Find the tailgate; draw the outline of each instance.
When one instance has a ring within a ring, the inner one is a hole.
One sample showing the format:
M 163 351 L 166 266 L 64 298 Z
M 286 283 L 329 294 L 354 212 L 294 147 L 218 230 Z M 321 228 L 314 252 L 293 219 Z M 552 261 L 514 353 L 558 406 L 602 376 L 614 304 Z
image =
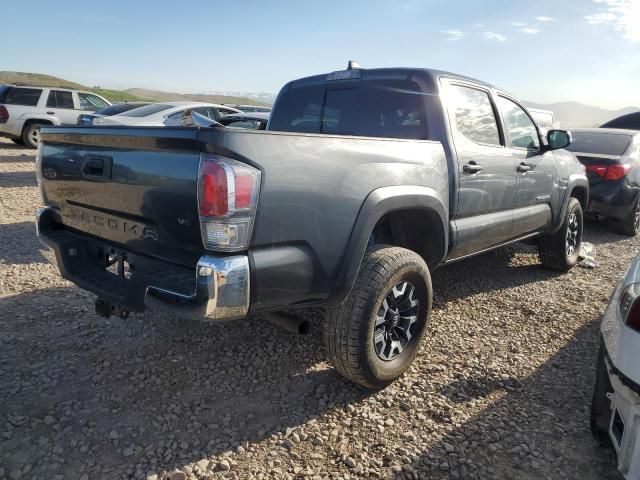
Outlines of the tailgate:
M 68 128 L 50 127 L 41 130 L 43 141 L 39 171 L 45 204 L 59 209 L 62 223 L 69 228 L 102 238 L 133 252 L 142 253 L 193 266 L 203 251 L 198 219 L 197 182 L 200 155 L 196 129 L 156 127 L 108 127 Z

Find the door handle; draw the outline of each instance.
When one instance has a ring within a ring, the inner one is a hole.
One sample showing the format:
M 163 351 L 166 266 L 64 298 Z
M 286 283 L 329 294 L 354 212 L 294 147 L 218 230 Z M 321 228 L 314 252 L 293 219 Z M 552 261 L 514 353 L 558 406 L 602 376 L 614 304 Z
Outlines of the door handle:
M 53 115 L 56 113 L 53 111 L 47 111 L 46 114 Z
M 482 170 L 482 166 L 478 165 L 473 161 L 463 165 L 463 171 L 467 173 L 472 173 L 470 174 L 476 173 Z
M 523 173 L 529 171 L 531 168 L 531 166 L 524 164 L 526 163 L 522 163 L 517 166 L 517 171 Z

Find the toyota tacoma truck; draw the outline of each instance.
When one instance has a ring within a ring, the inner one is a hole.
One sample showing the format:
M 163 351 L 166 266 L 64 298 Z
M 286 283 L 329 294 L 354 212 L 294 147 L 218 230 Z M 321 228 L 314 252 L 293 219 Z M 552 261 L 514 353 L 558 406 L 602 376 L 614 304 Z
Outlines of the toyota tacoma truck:
M 383 388 L 406 371 L 419 350 L 432 306 L 431 272 L 439 266 L 524 239 L 537 242 L 543 266 L 567 272 L 578 260 L 589 188 L 582 165 L 564 147 L 570 143 L 570 133 L 552 129 L 544 137 L 528 112 L 511 94 L 483 82 L 446 72 L 412 68 L 363 69 L 350 64 L 348 69 L 291 81 L 279 93 L 266 131 L 231 129 L 216 124 L 190 127 L 44 127 L 37 162 L 37 173 L 44 206 L 37 212 L 37 230 L 46 256 L 57 266 L 62 276 L 97 296 L 96 311 L 104 315 L 153 310 L 214 322 L 236 320 L 253 313 L 283 319 L 297 316 L 295 310 L 320 305 L 328 311 L 323 324 L 327 355 L 341 374 L 368 388 Z

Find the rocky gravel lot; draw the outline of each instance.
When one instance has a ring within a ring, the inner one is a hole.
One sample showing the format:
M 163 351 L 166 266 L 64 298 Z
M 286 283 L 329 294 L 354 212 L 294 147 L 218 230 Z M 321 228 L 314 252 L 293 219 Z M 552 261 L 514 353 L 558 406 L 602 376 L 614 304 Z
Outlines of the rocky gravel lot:
M 622 237 L 601 224 L 587 224 L 586 239 L 596 246 L 597 269 L 576 268 L 566 276 L 540 269 L 534 249 L 523 244 L 439 269 L 433 276 L 435 291 L 434 313 L 420 356 L 405 377 L 382 392 L 370 393 L 343 380 L 326 363 L 319 335 L 296 337 L 257 317 L 221 328 L 148 315 L 133 315 L 127 320 L 98 318 L 93 312 L 93 297 L 62 280 L 38 252 L 32 217 L 39 202 L 34 175 L 34 152 L 0 139 L 0 479 L 78 479 L 343 478 L 421 478 L 618 479 L 613 451 L 599 447 L 589 435 L 588 416 L 598 339 L 598 320 L 616 280 L 639 250 L 639 240 Z M 317 334 L 323 312 L 309 312 Z

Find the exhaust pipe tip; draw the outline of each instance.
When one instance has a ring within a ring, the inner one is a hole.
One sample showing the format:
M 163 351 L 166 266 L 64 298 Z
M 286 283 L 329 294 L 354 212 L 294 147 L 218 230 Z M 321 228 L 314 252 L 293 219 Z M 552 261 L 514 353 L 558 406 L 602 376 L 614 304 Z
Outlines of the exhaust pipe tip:
M 309 321 L 300 317 L 282 312 L 274 312 L 265 315 L 273 323 L 292 333 L 300 335 L 306 335 L 310 333 L 311 325 Z

